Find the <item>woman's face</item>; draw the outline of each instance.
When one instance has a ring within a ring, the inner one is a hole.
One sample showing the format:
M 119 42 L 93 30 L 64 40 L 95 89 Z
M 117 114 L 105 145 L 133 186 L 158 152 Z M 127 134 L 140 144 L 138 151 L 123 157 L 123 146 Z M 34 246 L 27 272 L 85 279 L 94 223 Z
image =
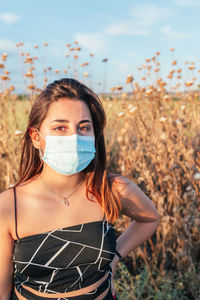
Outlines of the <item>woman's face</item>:
M 79 100 L 72 100 L 68 98 L 61 98 L 57 101 L 53 102 L 50 106 L 45 119 L 43 121 L 39 129 L 40 134 L 45 137 L 50 135 L 67 136 L 71 135 L 76 134 L 84 136 L 94 136 L 94 132 L 93 123 L 90 111 L 87 105 L 83 101 Z M 45 144 L 45 139 L 41 139 L 39 136 L 41 149 L 44 150 Z

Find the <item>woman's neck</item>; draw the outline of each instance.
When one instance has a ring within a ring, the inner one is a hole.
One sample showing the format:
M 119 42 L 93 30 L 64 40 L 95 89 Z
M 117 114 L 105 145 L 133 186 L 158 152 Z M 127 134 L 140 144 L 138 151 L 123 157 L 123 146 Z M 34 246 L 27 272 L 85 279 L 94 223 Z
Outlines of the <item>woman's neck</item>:
M 85 175 L 82 173 L 78 173 L 71 175 L 63 175 L 58 173 L 51 168 L 47 165 L 45 164 L 42 172 L 38 178 L 40 180 L 47 185 L 50 186 L 56 191 L 64 194 L 67 191 L 73 190 L 80 182 L 84 180 Z

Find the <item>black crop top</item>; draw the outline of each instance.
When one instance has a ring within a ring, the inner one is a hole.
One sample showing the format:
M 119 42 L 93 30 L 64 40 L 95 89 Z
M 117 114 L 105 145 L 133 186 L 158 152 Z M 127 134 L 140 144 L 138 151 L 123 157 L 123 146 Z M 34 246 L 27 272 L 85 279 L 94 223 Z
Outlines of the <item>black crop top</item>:
M 39 234 L 31 235 L 20 239 L 17 234 L 17 222 L 16 195 L 14 190 L 15 214 L 16 234 L 18 238 L 15 243 L 14 253 L 13 257 L 14 263 L 14 285 L 20 294 L 22 289 L 22 284 L 43 293 L 52 294 L 69 292 L 86 287 L 100 280 L 110 268 L 112 260 L 115 254 L 116 246 L 115 230 L 108 222 L 104 220 L 85 223 L 73 226 L 58 229 Z

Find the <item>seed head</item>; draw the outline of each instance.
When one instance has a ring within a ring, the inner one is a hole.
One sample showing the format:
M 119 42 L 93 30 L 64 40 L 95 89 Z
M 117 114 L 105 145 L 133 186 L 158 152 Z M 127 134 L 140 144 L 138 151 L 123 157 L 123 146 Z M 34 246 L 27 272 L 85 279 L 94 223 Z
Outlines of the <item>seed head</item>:
M 31 72 L 27 72 L 25 75 L 25 77 L 30 78 L 34 78 L 34 76 Z
M 18 129 L 14 131 L 14 134 L 17 136 L 21 135 L 22 133 L 23 135 L 23 131 L 22 131 Z
M 82 63 L 81 66 L 82 67 L 88 66 L 89 64 L 87 61 L 86 63 Z
M 147 89 L 146 92 L 147 95 L 151 95 L 153 91 L 152 89 Z
M 36 86 L 35 88 L 35 85 L 31 84 L 32 85 L 28 85 L 27 88 L 31 90 L 35 90 Z
M 9 79 L 11 78 L 6 75 L 2 75 L 1 78 L 2 81 L 4 81 L 11 80 Z
M 158 120 L 162 123 L 164 122 L 168 120 L 166 119 L 168 118 L 162 117 Z
M 186 87 L 192 86 L 193 85 L 193 81 L 189 81 L 184 83 Z
M 124 116 L 124 112 L 120 112 L 120 114 L 119 112 L 117 116 L 120 118 Z
M 191 66 L 187 68 L 190 70 L 194 70 L 195 68 L 195 66 Z
M 200 173 L 195 173 L 194 175 L 194 179 L 199 180 L 200 180 Z
M 1 59 L 3 60 L 1 61 L 6 61 L 8 56 L 8 54 L 4 53 L 3 52 Z
M 29 57 L 27 57 L 24 61 L 24 63 L 28 63 L 33 64 L 33 58 Z
M 14 86 L 10 86 L 10 88 L 9 88 L 11 92 L 15 90 L 15 87 Z
M 128 84 L 133 82 L 134 78 L 132 74 L 129 74 L 126 79 L 126 83 Z
M 170 99 L 169 95 L 165 95 L 164 98 L 164 100 L 169 100 Z
M 136 110 L 137 111 L 138 108 L 136 107 L 134 107 L 130 109 L 129 112 L 129 113 L 133 114 Z

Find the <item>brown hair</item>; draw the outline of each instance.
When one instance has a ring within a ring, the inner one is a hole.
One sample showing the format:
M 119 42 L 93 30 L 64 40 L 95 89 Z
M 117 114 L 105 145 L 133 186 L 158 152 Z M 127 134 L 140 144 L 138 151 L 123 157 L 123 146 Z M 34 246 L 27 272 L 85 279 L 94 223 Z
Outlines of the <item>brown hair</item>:
M 87 104 L 91 114 L 93 122 L 95 137 L 95 143 L 96 153 L 95 157 L 88 167 L 83 171 L 86 175 L 87 190 L 86 193 L 89 200 L 91 200 L 89 194 L 94 195 L 102 207 L 108 221 L 113 222 L 118 215 L 121 206 L 120 199 L 114 184 L 113 175 L 107 173 L 106 154 L 104 135 L 104 130 L 106 122 L 106 116 L 101 102 L 98 96 L 93 91 L 83 84 L 76 80 L 71 78 L 62 78 L 64 79 L 57 80 L 47 86 L 36 99 L 31 110 L 29 117 L 28 125 L 22 140 L 22 150 L 19 173 L 20 178 L 18 184 L 23 183 L 40 174 L 43 168 L 43 164 L 40 159 L 39 152 L 33 145 L 30 136 L 29 132 L 31 128 L 39 128 L 45 118 L 51 103 L 65 97 L 76 100 L 81 100 Z

